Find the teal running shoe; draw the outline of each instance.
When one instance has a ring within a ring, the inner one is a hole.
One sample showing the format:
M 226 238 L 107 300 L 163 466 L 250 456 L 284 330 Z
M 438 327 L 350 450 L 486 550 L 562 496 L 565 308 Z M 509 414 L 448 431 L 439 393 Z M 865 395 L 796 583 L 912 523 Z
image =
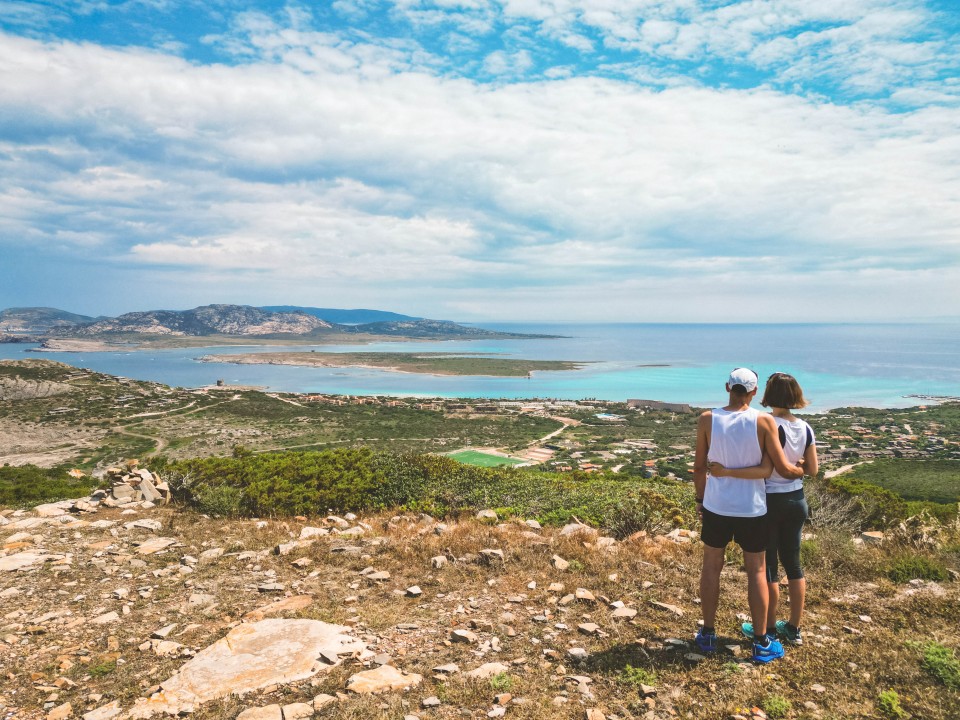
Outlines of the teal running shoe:
M 776 621 L 776 627 L 777 635 L 789 644 L 796 646 L 801 646 L 803 643 L 801 632 L 799 628 L 791 629 L 790 625 L 785 621 Z
M 755 640 L 755 636 L 752 623 L 745 622 L 741 624 L 741 631 L 745 637 L 751 640 Z M 766 635 L 767 639 L 775 640 L 776 636 L 768 632 Z
M 784 657 L 785 653 L 783 646 L 778 640 L 769 640 L 766 646 L 760 644 L 754 641 L 753 648 L 752 661 L 765 664 Z

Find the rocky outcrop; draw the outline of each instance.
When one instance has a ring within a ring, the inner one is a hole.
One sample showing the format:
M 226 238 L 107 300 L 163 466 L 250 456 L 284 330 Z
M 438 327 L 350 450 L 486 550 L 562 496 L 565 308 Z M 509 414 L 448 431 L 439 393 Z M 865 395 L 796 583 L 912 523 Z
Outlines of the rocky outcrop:
M 106 334 L 129 333 L 182 336 L 232 335 L 249 336 L 281 334 L 305 335 L 320 330 L 327 330 L 333 327 L 330 323 L 302 312 L 276 313 L 249 306 L 220 304 L 200 307 L 185 311 L 153 311 L 128 313 L 115 318 L 106 319 L 70 329 L 66 334 L 73 336 L 90 336 Z
M 30 380 L 17 376 L 13 377 L 0 377 L 0 401 L 18 401 L 52 397 L 75 391 L 69 384 L 42 380 Z

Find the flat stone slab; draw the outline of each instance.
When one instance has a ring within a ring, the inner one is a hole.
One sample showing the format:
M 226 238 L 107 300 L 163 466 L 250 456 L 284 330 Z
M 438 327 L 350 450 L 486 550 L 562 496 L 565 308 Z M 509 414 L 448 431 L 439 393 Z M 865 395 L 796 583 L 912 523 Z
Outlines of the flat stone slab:
M 499 674 L 509 672 L 510 666 L 497 662 L 490 662 L 482 665 L 472 670 L 465 673 L 465 677 L 476 680 L 483 680 L 491 678 Z
M 238 715 L 236 720 L 283 720 L 283 715 L 281 707 L 279 704 L 267 705 L 269 706 L 250 708 L 245 710 Z
M 679 617 L 683 617 L 684 613 L 683 609 L 675 605 L 655 601 L 651 601 L 651 605 L 656 608 L 663 611 L 672 613 Z
M 83 714 L 83 720 L 111 720 L 122 713 L 122 709 L 118 701 L 113 701 L 109 703 L 89 712 Z
M 68 513 L 75 500 L 69 500 L 37 505 L 33 509 L 38 517 L 57 517 Z
M 144 555 L 154 554 L 171 546 L 177 543 L 176 538 L 162 537 L 156 537 L 147 540 L 139 544 L 136 549 L 137 554 Z
M 130 712 L 129 718 L 147 718 L 160 713 L 174 715 L 191 710 L 204 703 L 233 694 L 240 695 L 272 685 L 281 685 L 309 678 L 340 663 L 340 656 L 363 652 L 366 644 L 348 635 L 350 628 L 314 620 L 294 619 L 267 619 L 254 623 L 244 623 L 234 628 L 223 638 L 200 652 L 169 679 L 161 683 L 161 690 L 148 699 L 139 701 Z
M 261 607 L 249 612 L 243 616 L 243 620 L 249 622 L 256 622 L 262 620 L 267 616 L 276 614 L 287 611 L 295 611 L 303 609 L 309 606 L 313 601 L 313 597 L 309 595 L 299 595 L 282 599 Z
M 48 518 L 34 517 L 27 517 L 11 522 L 4 526 L 9 530 L 22 530 L 34 528 L 49 524 L 50 520 Z
M 419 686 L 423 680 L 422 676 L 414 673 L 406 673 L 390 665 L 383 665 L 375 669 L 358 673 L 350 677 L 347 683 L 347 690 L 359 694 L 372 694 L 405 689 Z
M 43 553 L 31 552 L 22 552 L 0 558 L 0 571 L 15 571 L 31 567 L 35 565 L 46 561 L 47 556 Z

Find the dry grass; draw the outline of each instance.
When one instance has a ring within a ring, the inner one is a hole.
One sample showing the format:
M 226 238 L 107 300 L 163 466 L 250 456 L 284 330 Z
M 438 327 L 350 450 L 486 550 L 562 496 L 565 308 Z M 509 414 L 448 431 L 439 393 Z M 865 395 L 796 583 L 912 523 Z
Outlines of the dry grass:
M 177 538 L 182 546 L 143 559 L 131 553 L 130 541 L 151 535 L 145 532 L 42 528 L 47 551 L 73 554 L 72 568 L 59 573 L 47 566 L 33 573 L 0 576 L 0 590 L 20 586 L 23 595 L 2 600 L 4 646 L 0 655 L 0 696 L 20 713 L 39 710 L 54 691 L 39 689 L 64 677 L 77 684 L 57 691 L 56 703 L 71 701 L 77 714 L 117 698 L 126 708 L 183 665 L 184 658 L 159 658 L 137 649 L 153 630 L 170 623 L 199 627 L 174 639 L 198 651 L 224 635 L 243 614 L 270 601 L 255 586 L 268 580 L 283 583 L 288 594 L 311 594 L 315 602 L 293 615 L 352 625 L 375 652 L 389 654 L 397 667 L 424 675 L 424 685 L 412 691 L 371 698 L 352 697 L 322 711 L 321 717 L 384 720 L 413 713 L 425 718 L 486 717 L 496 692 L 489 681 L 435 680 L 431 668 L 454 661 L 465 671 L 492 660 L 508 664 L 510 692 L 527 703 L 509 707 L 509 718 L 582 718 L 586 706 L 620 716 L 718 718 L 777 694 L 791 701 L 793 718 L 879 718 L 878 693 L 895 688 L 905 709 L 916 717 L 955 719 L 960 698 L 922 670 L 916 644 L 936 640 L 955 650 L 960 612 L 957 583 L 895 585 L 878 571 L 900 548 L 853 546 L 846 537 L 823 534 L 808 552 L 809 595 L 803 648 L 790 648 L 784 661 L 760 668 L 725 652 L 696 663 L 684 657 L 691 649 L 672 649 L 669 638 L 691 639 L 698 619 L 699 546 L 650 537 L 617 544 L 613 552 L 591 545 L 588 537 L 561 537 L 553 530 L 532 538 L 519 523 L 491 527 L 471 520 L 452 522 L 441 533 L 415 516 L 364 518 L 375 530 L 360 538 L 325 538 L 286 557 L 271 553 L 272 548 L 297 536 L 304 525 L 322 525 L 322 520 L 270 522 L 213 520 L 168 509 L 150 512 L 165 525 L 158 534 Z M 339 693 L 359 665 L 349 662 L 316 679 L 237 700 L 227 699 L 200 709 L 195 718 L 233 718 L 245 706 L 307 701 L 319 692 Z M 723 597 L 717 624 L 727 643 L 739 645 L 737 612 L 746 612 L 745 578 L 735 559 L 723 572 Z M 651 708 L 622 676 L 627 665 L 655 673 L 659 692 Z M 113 626 L 74 622 L 124 606 L 112 593 L 121 586 L 130 590 L 130 613 Z M 221 546 L 228 554 L 181 576 L 179 559 Z M 633 622 L 614 622 L 605 601 L 621 600 L 639 611 Z M 480 638 L 480 647 L 448 643 L 449 630 L 472 627 Z M 41 615 L 59 608 L 73 614 L 45 623 L 47 634 L 33 635 L 26 630 Z M 193 592 L 214 595 L 217 603 L 213 610 L 183 605 Z M 579 587 L 589 589 L 600 602 L 558 602 Z M 376 585 L 358 574 L 366 567 L 390 571 L 391 579 Z M 591 676 L 590 698 L 564 679 L 571 674 Z M 475 558 L 486 548 L 502 549 L 506 562 L 485 563 Z M 685 610 L 682 618 L 654 608 L 650 601 L 668 602 Z M 570 647 L 584 647 L 591 655 L 580 665 L 565 655 Z M 573 571 L 559 572 L 549 564 L 554 553 L 573 563 Z M 581 622 L 597 623 L 603 635 L 589 638 L 576 629 Z M 420 701 L 433 694 L 444 702 L 438 709 L 420 710 Z M 441 570 L 431 568 L 432 556 L 451 558 Z M 361 548 L 356 554 L 330 552 L 344 544 Z M 409 599 L 402 591 L 415 584 L 423 596 Z M 116 510 L 99 512 L 97 517 L 122 519 Z M 302 570 L 291 563 L 303 556 L 312 562 Z M 114 543 L 106 550 L 87 547 L 101 540 Z M 137 589 L 155 586 L 149 598 L 138 597 Z M 553 582 L 563 583 L 563 592 L 547 591 Z M 821 695 L 810 688 L 817 683 L 827 688 Z M 496 637 L 500 651 L 488 646 Z M 956 554 L 944 558 L 956 566 Z

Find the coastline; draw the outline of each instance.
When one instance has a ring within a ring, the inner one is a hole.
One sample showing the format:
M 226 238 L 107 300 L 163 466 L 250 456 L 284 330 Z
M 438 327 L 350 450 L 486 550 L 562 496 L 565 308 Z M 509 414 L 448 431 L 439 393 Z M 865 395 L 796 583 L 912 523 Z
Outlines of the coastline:
M 345 344 L 325 346 L 267 338 L 164 338 L 144 347 L 112 344 L 129 338 L 111 337 L 110 342 L 87 354 L 78 344 L 34 354 L 35 344 L 0 344 L 0 357 L 11 359 L 41 357 L 117 376 L 184 387 L 206 386 L 221 378 L 232 384 L 268 387 L 273 391 L 380 396 L 592 399 L 621 400 L 640 397 L 707 407 L 716 402 L 717 377 L 725 377 L 730 368 L 747 361 L 762 376 L 775 371 L 791 372 L 804 386 L 812 403 L 808 414 L 846 407 L 899 408 L 943 402 L 958 396 L 960 381 L 960 326 L 798 326 L 794 325 L 736 326 L 742 342 L 732 350 L 721 342 L 732 327 L 676 325 L 583 325 L 552 326 L 515 324 L 492 329 L 567 335 L 568 340 L 427 340 L 420 342 L 389 337 L 371 345 L 359 343 L 376 339 L 351 335 Z M 195 361 L 198 356 L 312 351 L 319 353 L 383 351 L 460 354 L 478 352 L 489 357 L 584 360 L 595 363 L 576 371 L 493 376 L 475 365 L 476 377 L 447 374 L 447 368 L 404 368 L 395 359 L 388 363 L 357 362 L 358 369 L 239 364 L 217 367 Z M 783 349 L 799 342 L 798 349 Z

